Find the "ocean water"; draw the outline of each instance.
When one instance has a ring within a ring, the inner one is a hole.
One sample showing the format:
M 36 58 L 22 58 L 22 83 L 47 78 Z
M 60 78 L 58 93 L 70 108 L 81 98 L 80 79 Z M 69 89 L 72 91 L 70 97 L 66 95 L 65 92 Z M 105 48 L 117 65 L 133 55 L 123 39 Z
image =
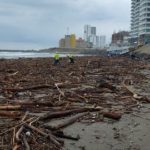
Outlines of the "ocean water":
M 46 57 L 44 58 L 49 57 L 53 57 L 54 55 L 54 53 L 46 53 L 42 52 L 44 53 L 32 52 L 6 52 L 2 51 L 1 53 L 0 51 L 0 58 L 10 59 L 25 58 L 35 58 Z M 60 57 L 65 57 L 68 55 L 66 54 L 60 54 Z M 85 55 L 75 54 L 77 55 L 73 55 L 76 56 L 83 56 Z

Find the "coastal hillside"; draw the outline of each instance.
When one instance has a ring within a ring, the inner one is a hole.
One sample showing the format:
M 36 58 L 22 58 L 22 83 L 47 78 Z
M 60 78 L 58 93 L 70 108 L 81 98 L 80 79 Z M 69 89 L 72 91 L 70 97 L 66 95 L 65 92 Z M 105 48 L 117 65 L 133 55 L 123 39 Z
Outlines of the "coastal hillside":
M 150 45 L 145 45 L 141 47 L 134 51 L 137 53 L 143 54 L 147 54 L 150 55 Z

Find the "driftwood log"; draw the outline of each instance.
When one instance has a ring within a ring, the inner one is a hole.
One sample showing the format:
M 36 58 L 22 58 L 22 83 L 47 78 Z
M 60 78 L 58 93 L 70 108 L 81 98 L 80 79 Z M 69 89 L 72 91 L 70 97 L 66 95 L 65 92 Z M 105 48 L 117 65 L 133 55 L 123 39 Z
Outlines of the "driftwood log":
M 78 114 L 66 119 L 62 122 L 57 125 L 44 125 L 44 127 L 48 129 L 57 130 L 61 128 L 63 128 L 74 123 L 75 122 L 79 119 L 83 117 L 84 116 L 88 115 L 90 113 L 86 112 L 83 112 L 85 113 Z

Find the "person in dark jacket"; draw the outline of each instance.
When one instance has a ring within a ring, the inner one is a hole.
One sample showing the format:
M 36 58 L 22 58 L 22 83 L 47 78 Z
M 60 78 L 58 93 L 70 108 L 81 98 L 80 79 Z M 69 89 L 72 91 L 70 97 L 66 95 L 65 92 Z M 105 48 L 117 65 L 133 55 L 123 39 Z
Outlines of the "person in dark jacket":
M 68 55 L 69 61 L 69 63 L 73 64 L 74 63 L 74 59 L 73 55 L 69 54 L 71 55 Z

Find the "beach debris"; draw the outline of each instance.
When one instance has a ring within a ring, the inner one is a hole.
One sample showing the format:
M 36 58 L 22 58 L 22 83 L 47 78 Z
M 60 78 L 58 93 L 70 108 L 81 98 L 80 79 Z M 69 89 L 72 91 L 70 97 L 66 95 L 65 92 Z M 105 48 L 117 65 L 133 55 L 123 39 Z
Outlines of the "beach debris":
M 47 150 L 59 150 L 63 149 L 64 142 L 63 139 L 67 139 L 76 141 L 80 139 L 80 137 L 75 137 L 69 134 L 63 132 L 64 129 L 76 122 L 92 124 L 93 123 L 105 121 L 105 122 L 110 121 L 107 118 L 119 121 L 125 113 L 130 113 L 134 112 L 134 108 L 137 108 L 139 112 L 144 103 L 149 103 L 150 101 L 149 97 L 135 91 L 135 88 L 143 88 L 149 89 L 142 84 L 146 78 L 144 75 L 139 73 L 141 68 L 150 69 L 149 65 L 142 61 L 138 61 L 129 60 L 129 58 L 123 57 L 117 58 L 95 57 L 85 57 L 81 58 L 76 58 L 76 63 L 69 65 L 66 58 L 63 58 L 61 66 L 54 66 L 51 59 L 47 58 L 3 60 L 0 64 L 1 71 L 0 78 L 0 117 L 2 121 L 0 125 L 0 146 L 3 150 L 7 150 L 11 149 L 16 150 L 20 150 L 24 149 L 29 150 L 35 149 L 40 150 L 46 149 Z M 119 133 L 116 131 L 114 138 L 119 138 Z M 50 124 L 54 121 L 60 121 L 56 124 Z M 133 113 L 134 116 L 141 117 L 137 114 Z M 85 147 L 80 147 L 80 149 L 85 149 Z

